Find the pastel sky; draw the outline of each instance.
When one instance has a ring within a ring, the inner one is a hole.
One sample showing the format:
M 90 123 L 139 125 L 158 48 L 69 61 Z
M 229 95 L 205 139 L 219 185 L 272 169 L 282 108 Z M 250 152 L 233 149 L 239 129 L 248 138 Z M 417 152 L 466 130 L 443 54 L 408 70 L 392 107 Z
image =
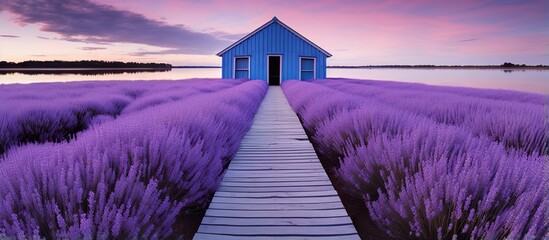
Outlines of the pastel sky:
M 165 62 L 177 65 L 220 65 L 220 58 L 214 54 L 276 16 L 282 21 L 334 55 L 328 61 L 329 65 L 429 64 L 445 65 L 498 64 L 505 62 L 549 65 L 549 0 L 506 0 L 498 1 L 464 0 L 457 1 L 445 0 L 389 1 L 373 0 L 292 0 L 286 1 L 226 0 L 0 0 L 0 61 L 45 60 L 104 60 L 150 62 Z

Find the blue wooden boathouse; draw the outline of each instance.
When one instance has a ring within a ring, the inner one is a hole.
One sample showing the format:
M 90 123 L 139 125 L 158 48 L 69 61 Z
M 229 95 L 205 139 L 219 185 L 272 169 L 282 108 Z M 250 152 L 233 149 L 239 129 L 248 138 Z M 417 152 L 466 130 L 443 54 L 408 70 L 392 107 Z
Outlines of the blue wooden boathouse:
M 326 78 L 326 59 L 332 55 L 297 32 L 285 24 L 275 17 L 273 19 L 220 52 L 217 55 L 222 57 L 222 78 L 237 78 L 256 79 L 268 81 L 269 85 L 280 85 L 281 81 L 296 79 L 294 80 L 321 79 Z

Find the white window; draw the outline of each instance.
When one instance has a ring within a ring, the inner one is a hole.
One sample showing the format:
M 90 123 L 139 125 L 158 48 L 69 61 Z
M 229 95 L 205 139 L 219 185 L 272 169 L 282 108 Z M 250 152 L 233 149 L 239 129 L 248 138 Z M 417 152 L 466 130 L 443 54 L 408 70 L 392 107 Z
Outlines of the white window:
M 249 79 L 250 77 L 250 58 L 249 56 L 246 56 L 242 57 L 235 57 L 234 64 L 234 73 L 233 75 L 235 79 L 241 79 L 239 78 Z
M 300 80 L 316 79 L 316 58 L 310 57 L 300 57 Z

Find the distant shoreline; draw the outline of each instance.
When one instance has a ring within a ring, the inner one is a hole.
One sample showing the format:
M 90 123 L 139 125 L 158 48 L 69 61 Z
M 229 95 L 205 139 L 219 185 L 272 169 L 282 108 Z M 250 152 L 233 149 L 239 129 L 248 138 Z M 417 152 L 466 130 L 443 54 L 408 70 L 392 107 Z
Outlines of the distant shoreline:
M 0 71 L 95 71 L 99 70 L 112 71 L 137 70 L 135 71 L 146 70 L 169 70 L 173 68 L 158 68 L 152 67 L 148 68 L 128 67 L 115 68 L 101 67 L 97 68 L 91 67 L 50 67 L 51 68 L 45 67 L 35 67 L 37 68 L 29 67 L 0 67 Z
M 492 66 L 488 65 L 489 66 L 448 66 L 414 65 L 411 66 L 407 65 L 369 65 L 367 66 L 327 66 L 327 68 L 344 69 L 405 69 L 441 69 L 446 70 L 450 69 L 461 70 L 484 70 L 482 69 L 489 70 L 549 70 L 549 66 L 495 66 L 497 65 Z
M 91 61 L 63 62 L 64 61 L 46 61 L 42 62 L 34 61 L 29 61 L 18 63 L 0 61 L 0 71 L 56 71 L 69 70 L 74 71 L 79 70 L 83 71 L 100 70 L 112 71 L 133 70 L 168 70 L 177 68 L 186 69 L 208 69 L 221 68 L 221 66 L 215 66 L 201 65 L 187 66 L 183 65 L 177 66 L 172 66 L 171 64 L 159 63 L 134 63 Z M 327 68 L 338 69 L 417 69 L 466 70 L 549 70 L 549 65 L 523 65 L 507 63 L 502 65 L 337 65 L 327 66 Z
M 223 68 L 220 66 L 172 66 L 172 68 Z
M 549 70 L 549 66 L 529 66 L 513 67 L 491 66 L 400 66 L 395 66 L 327 66 L 327 68 L 338 69 L 434 69 L 449 70 L 453 69 L 458 70 Z M 198 69 L 221 68 L 221 66 L 174 66 L 172 67 L 167 67 L 163 68 L 157 67 L 0 67 L 0 71 L 11 71 L 15 70 L 20 71 L 37 71 L 35 70 L 46 71 L 81 70 L 81 71 L 102 70 L 114 71 L 119 70 L 166 70 L 179 68 L 182 69 Z
M 0 68 L 0 75 L 8 75 L 18 73 L 25 75 L 41 75 L 39 74 L 52 75 L 74 74 L 81 75 L 102 75 L 131 73 L 150 72 L 167 72 L 173 70 L 170 68 Z
M 51 61 L 41 61 L 29 60 L 31 61 L 15 62 L 0 61 L 0 69 L 30 69 L 28 68 L 37 69 L 105 69 L 171 69 L 173 65 L 165 63 L 144 63 L 130 62 L 108 61 L 91 60 L 73 61 L 61 61 L 57 60 Z
M 183 66 L 161 67 L 4 67 L 0 66 L 0 71 L 7 70 L 63 70 L 146 70 L 163 69 L 186 68 L 221 68 L 221 66 Z

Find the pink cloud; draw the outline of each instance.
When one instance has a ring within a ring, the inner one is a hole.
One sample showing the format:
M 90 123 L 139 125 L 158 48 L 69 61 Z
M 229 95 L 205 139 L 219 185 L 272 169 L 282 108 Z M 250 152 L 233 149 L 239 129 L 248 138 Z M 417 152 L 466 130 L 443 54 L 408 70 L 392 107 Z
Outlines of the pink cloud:
M 185 29 L 199 35 L 203 33 L 228 41 L 233 41 L 240 36 L 253 30 L 275 16 L 308 38 L 334 54 L 331 60 L 341 64 L 362 60 L 366 62 L 385 61 L 392 64 L 409 63 L 421 58 L 436 62 L 442 59 L 461 59 L 465 56 L 491 56 L 495 58 L 511 55 L 539 53 L 535 59 L 542 59 L 542 54 L 548 54 L 549 35 L 546 29 L 546 24 L 549 20 L 549 2 L 543 0 L 525 1 L 516 0 L 508 1 L 478 1 L 474 0 L 450 1 L 421 0 L 417 1 L 377 0 L 350 0 L 346 1 L 326 0 L 309 1 L 305 0 L 292 0 L 272 2 L 249 0 L 236 1 L 216 0 L 197 1 L 193 0 L 169 0 L 152 2 L 129 0 L 98 0 L 94 3 L 111 5 L 120 10 L 142 15 L 146 18 L 164 23 L 171 26 L 186 26 Z M 177 40 L 169 46 L 178 46 Z M 218 51 L 217 46 L 211 51 Z

